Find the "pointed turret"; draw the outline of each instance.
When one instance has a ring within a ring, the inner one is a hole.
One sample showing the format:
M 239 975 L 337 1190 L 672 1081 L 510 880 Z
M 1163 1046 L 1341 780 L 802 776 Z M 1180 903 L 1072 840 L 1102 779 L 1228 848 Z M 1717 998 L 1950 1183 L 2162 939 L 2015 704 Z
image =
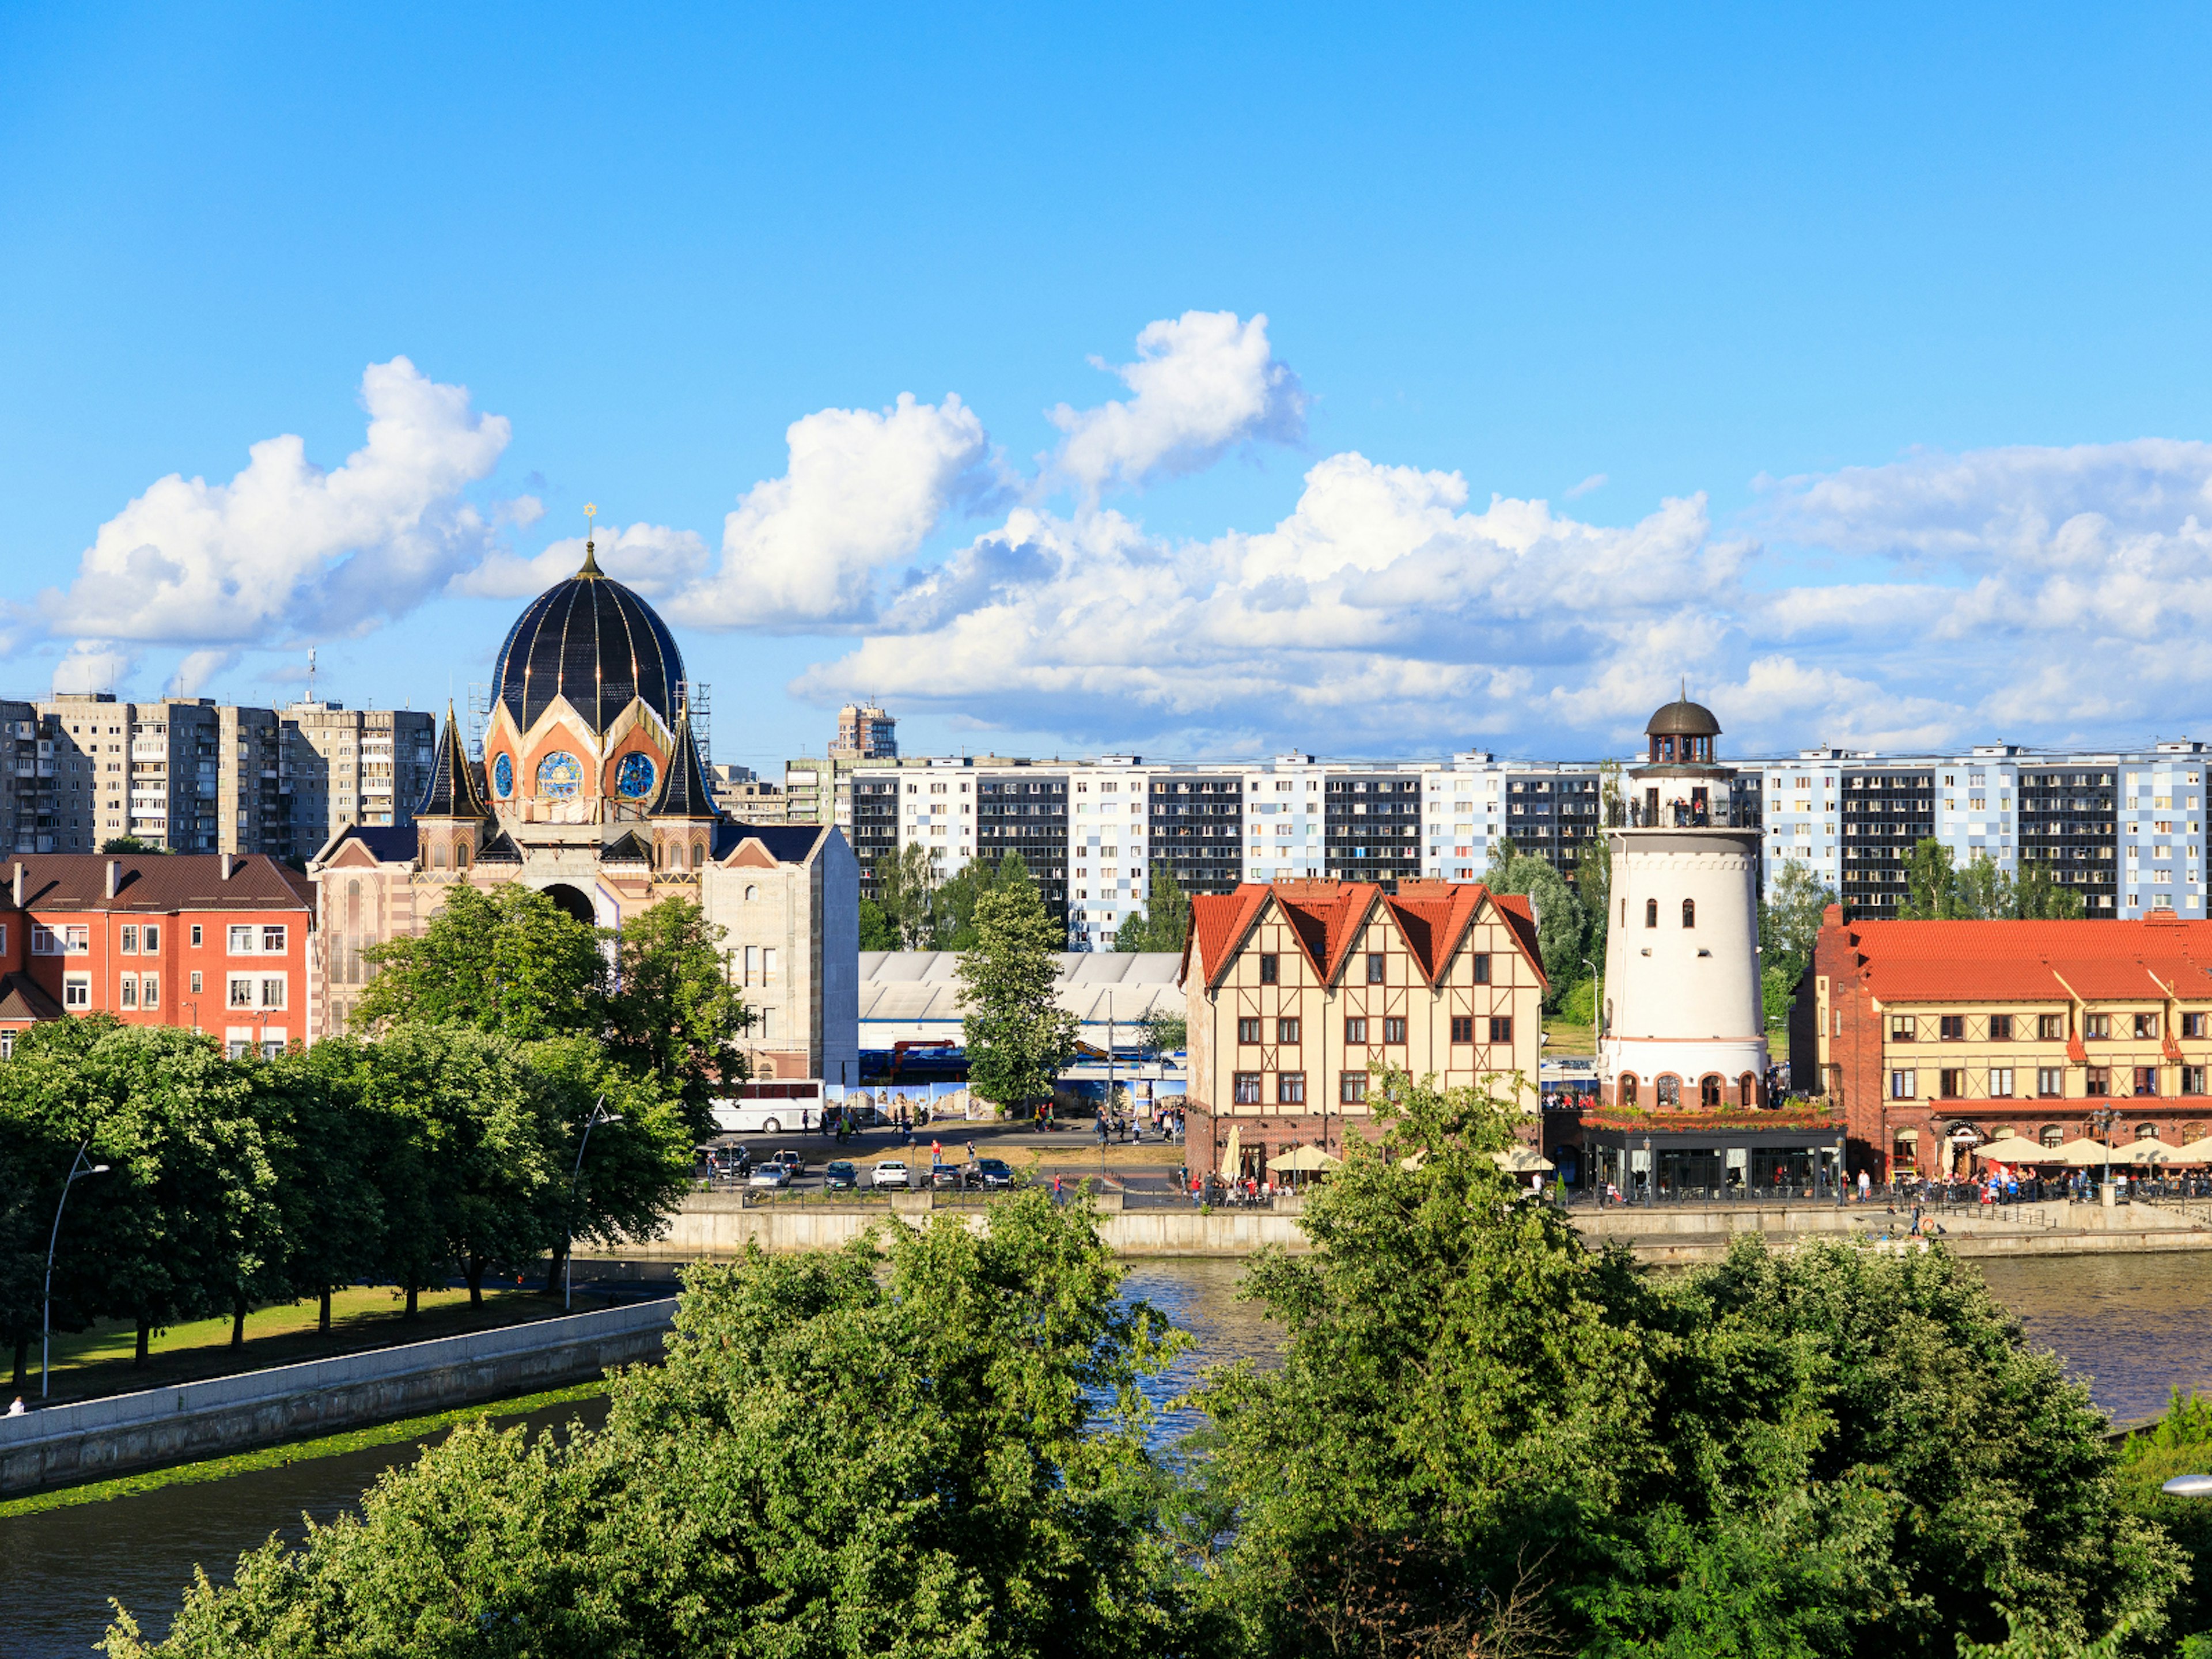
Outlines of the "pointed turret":
M 712 827 L 720 816 L 692 732 L 688 702 L 679 708 L 672 750 L 659 793 L 650 808 L 655 867 L 665 872 L 690 872 L 703 866 Z
M 418 856 L 422 867 L 432 870 L 465 870 L 474 863 L 489 815 L 476 772 L 461 740 L 451 702 L 426 789 L 415 813 L 418 831 Z

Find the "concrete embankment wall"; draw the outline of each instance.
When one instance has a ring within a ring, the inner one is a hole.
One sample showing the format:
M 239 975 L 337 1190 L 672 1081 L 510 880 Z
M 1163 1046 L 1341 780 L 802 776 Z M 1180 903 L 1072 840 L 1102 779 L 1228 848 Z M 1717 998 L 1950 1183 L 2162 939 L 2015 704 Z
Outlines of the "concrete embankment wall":
M 0 1496 L 272 1444 L 594 1378 L 611 1365 L 659 1358 L 676 1306 L 672 1298 L 53 1407 L 0 1420 Z

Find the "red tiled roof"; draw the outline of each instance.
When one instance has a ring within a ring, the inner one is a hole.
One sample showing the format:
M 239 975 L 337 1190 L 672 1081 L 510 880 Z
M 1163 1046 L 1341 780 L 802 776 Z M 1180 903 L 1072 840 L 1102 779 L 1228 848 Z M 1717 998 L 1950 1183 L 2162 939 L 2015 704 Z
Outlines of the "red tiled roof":
M 1970 999 L 2060 1001 L 2071 996 L 2089 1000 L 2154 1000 L 2171 994 L 2191 1000 L 2212 1000 L 2212 923 L 2154 917 L 2129 921 L 1866 921 L 1844 925 L 1842 941 L 1856 957 L 1858 976 L 1883 1004 Z
M 221 854 L 101 855 L 98 854 L 27 854 L 0 861 L 0 908 L 13 908 L 12 884 L 17 866 L 21 867 L 24 909 L 157 913 L 204 910 L 313 910 L 313 888 L 307 878 L 264 855 L 234 855 L 228 880 L 222 879 Z M 118 890 L 112 900 L 106 895 L 109 864 L 118 866 Z
M 1407 892 L 1390 896 L 1373 884 L 1311 882 L 1243 884 L 1228 895 L 1194 896 L 1191 932 L 1186 943 L 1183 971 L 1188 977 L 1191 951 L 1197 951 L 1204 984 L 1216 985 L 1269 899 L 1275 901 L 1319 977 L 1326 983 L 1337 979 L 1358 933 L 1378 903 L 1393 914 L 1423 975 L 1433 984 L 1486 900 L 1495 906 L 1541 978 L 1534 920 L 1525 896 L 1492 894 L 1483 884 L 1412 884 Z

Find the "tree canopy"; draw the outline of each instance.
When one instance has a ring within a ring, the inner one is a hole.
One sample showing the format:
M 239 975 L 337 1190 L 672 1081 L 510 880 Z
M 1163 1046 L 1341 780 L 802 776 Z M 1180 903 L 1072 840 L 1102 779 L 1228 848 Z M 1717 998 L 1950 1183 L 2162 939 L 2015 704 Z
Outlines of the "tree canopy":
M 1572 886 L 1545 859 L 1520 852 L 1509 839 L 1502 838 L 1494 848 L 1484 879 L 1492 893 L 1528 896 L 1536 916 L 1539 954 L 1549 983 L 1544 1003 L 1547 1012 L 1557 1012 L 1569 989 L 1590 975 L 1586 962 L 1587 917 Z
M 1166 862 L 1155 860 L 1152 866 L 1146 904 L 1128 915 L 1115 933 L 1114 950 L 1118 952 L 1181 953 L 1188 937 L 1191 915 L 1190 900 Z
M 1019 855 L 1009 848 L 995 863 L 974 858 L 948 878 L 937 877 L 926 848 L 916 843 L 899 853 L 879 854 L 875 868 L 878 897 L 862 902 L 860 949 L 969 951 L 977 944 L 976 909 L 983 894 L 1006 886 L 1035 888 L 1034 878 Z
M 544 893 L 509 882 L 483 891 L 464 882 L 445 886 L 443 903 L 421 934 L 394 938 L 362 951 L 375 973 L 354 1009 L 354 1029 L 372 1033 L 404 1024 L 464 1024 L 526 1042 L 573 1031 L 599 1035 L 606 1024 L 610 969 L 596 929 L 571 917 Z
M 978 898 L 975 912 L 975 945 L 961 954 L 957 972 L 964 1000 L 963 1032 L 972 1088 L 983 1098 L 1007 1107 L 1043 1097 L 1073 1051 L 1078 1024 L 1054 1000 L 1063 930 L 1047 913 L 1033 882 L 997 884 Z
M 753 1018 L 726 970 L 722 928 L 708 921 L 696 901 L 668 896 L 630 919 L 623 928 L 617 948 L 613 988 L 606 1000 L 608 1055 L 681 1101 L 691 1133 L 702 1135 L 711 1128 L 710 1103 L 718 1093 L 748 1076 L 747 1060 L 738 1040 Z
M 2081 920 L 2086 909 L 2080 890 L 2057 883 L 2048 865 L 2023 855 L 2018 878 L 2002 870 L 1986 853 L 1975 853 L 1963 867 L 1957 865 L 1952 848 L 1931 836 L 1916 844 L 1907 865 L 1907 896 L 1896 912 L 1900 918 L 1923 920 L 1951 919 Z

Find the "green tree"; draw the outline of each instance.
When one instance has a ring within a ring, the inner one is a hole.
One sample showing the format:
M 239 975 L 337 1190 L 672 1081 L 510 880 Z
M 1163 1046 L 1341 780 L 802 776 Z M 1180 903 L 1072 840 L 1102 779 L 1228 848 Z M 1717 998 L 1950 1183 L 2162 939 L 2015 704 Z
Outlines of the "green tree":
M 108 837 L 101 842 L 100 849 L 102 854 L 137 856 L 163 854 L 167 851 L 166 847 L 143 839 L 133 835 Z
M 1009 1108 L 1048 1094 L 1054 1079 L 1073 1052 L 1078 1021 L 1055 1001 L 1062 930 L 1048 915 L 1032 883 L 996 885 L 978 900 L 975 919 L 978 942 L 959 957 L 957 974 L 964 1000 L 963 1030 L 972 1088 L 983 1098 Z
M 701 905 L 687 898 L 665 898 L 626 921 L 617 941 L 614 990 L 607 999 L 607 1047 L 612 1058 L 653 1081 L 661 1092 L 679 1100 L 693 1135 L 712 1131 L 711 1100 L 750 1074 L 739 1037 L 753 1018 L 732 982 L 722 944 L 726 930 L 707 921 Z
M 911 842 L 902 850 L 878 854 L 874 869 L 878 908 L 900 942 L 880 948 L 910 950 L 937 949 L 933 894 L 937 883 L 927 848 Z
M 1146 905 L 1126 918 L 1116 934 L 1114 947 L 1117 952 L 1146 952 L 1181 953 L 1188 936 L 1191 914 L 1190 901 L 1166 862 L 1155 860 L 1152 866 Z
M 1803 861 L 1785 860 L 1775 874 L 1770 895 L 1761 898 L 1759 913 L 1762 1001 L 1769 1028 L 1784 1024 L 1800 980 L 1811 965 L 1825 908 L 1837 901 L 1834 890 L 1820 883 Z
M 1583 910 L 1571 887 L 1546 859 L 1517 852 L 1507 840 L 1494 852 L 1485 881 L 1493 892 L 1527 896 L 1536 915 L 1539 952 L 1549 984 L 1543 1004 L 1547 1012 L 1556 1012 L 1567 992 L 1589 975 L 1584 964 L 1586 923 Z
M 978 939 L 975 920 L 978 903 L 984 894 L 1005 885 L 1036 886 L 1024 861 L 1009 848 L 995 866 L 980 858 L 969 860 L 961 870 L 936 886 L 930 895 L 932 922 L 927 948 L 963 952 L 974 948 Z
M 690 1186 L 695 1138 L 689 1106 L 665 1079 L 621 1065 L 600 1045 L 581 1037 L 555 1038 L 527 1047 L 524 1057 L 550 1092 L 554 1138 L 552 1182 L 546 1188 L 544 1227 L 552 1254 L 547 1294 L 556 1294 L 572 1239 L 614 1248 L 655 1237 Z M 587 1143 L 580 1141 L 585 1124 L 600 1105 L 615 1119 L 593 1127 Z
M 13 1347 L 15 1393 L 26 1389 L 28 1354 L 40 1328 L 43 1273 L 55 1207 L 76 1145 L 63 1141 L 59 1128 L 42 1113 L 26 1111 L 14 1097 L 0 1091 L 0 1337 Z
M 2079 889 L 2057 883 L 2047 861 L 2027 860 L 2024 854 L 2014 888 L 2014 914 L 2021 919 L 2079 920 L 2085 915 L 2084 897 Z
M 875 898 L 862 898 L 858 908 L 858 948 L 863 951 L 891 951 L 903 948 L 896 927 L 890 913 Z
M 313 1297 L 319 1304 L 319 1328 L 326 1334 L 331 1329 L 332 1292 L 339 1287 L 370 1278 L 378 1269 L 386 1224 L 383 1196 L 375 1175 L 385 1148 L 385 1138 L 362 1101 L 352 1071 L 337 1061 L 344 1049 L 320 1044 L 266 1061 L 261 1078 L 261 1097 L 273 1127 L 277 1171 L 275 1194 L 282 1213 L 284 1254 L 282 1275 L 287 1297 Z
M 1156 1007 L 1146 1012 L 1137 1023 L 1144 1052 L 1156 1058 L 1182 1051 L 1188 1043 L 1187 1016 Z
M 1910 919 L 2081 919 L 2086 908 L 2080 890 L 2056 883 L 2046 862 L 2023 860 L 2018 882 L 2006 874 L 1986 853 L 1975 853 L 1963 868 L 1957 866 L 1951 848 L 1933 838 L 1925 838 L 1916 846 L 1907 863 L 1907 897 L 1899 908 L 1899 916 Z
M 843 1252 L 745 1258 L 690 1269 L 665 1364 L 617 1373 L 605 1426 L 556 1441 L 468 1426 L 376 1483 L 361 1505 L 291 1549 L 277 1540 L 243 1558 L 229 1586 L 199 1577 L 160 1650 L 215 1659 L 291 1652 L 580 1659 L 603 1655 L 770 1654 L 968 1659 L 1120 1659 L 1194 1649 L 1177 1565 L 1161 1514 L 1169 1474 L 1146 1449 L 1144 1381 L 1158 1374 L 1176 1343 L 1158 1312 L 1120 1296 L 1122 1269 L 1098 1238 L 1088 1212 L 1032 1192 L 999 1200 L 982 1233 L 944 1217 L 925 1229 L 892 1228 Z M 128 1613 L 118 1613 L 107 1651 L 118 1659 L 149 1652 Z
M 597 930 L 572 918 L 544 893 L 508 882 L 484 892 L 462 882 L 444 886 L 444 903 L 421 934 L 394 939 L 362 951 L 376 975 L 355 1007 L 355 1029 L 373 1033 L 407 1024 L 460 1024 L 526 1042 L 570 1031 L 598 1035 L 605 1030 L 608 966 Z

